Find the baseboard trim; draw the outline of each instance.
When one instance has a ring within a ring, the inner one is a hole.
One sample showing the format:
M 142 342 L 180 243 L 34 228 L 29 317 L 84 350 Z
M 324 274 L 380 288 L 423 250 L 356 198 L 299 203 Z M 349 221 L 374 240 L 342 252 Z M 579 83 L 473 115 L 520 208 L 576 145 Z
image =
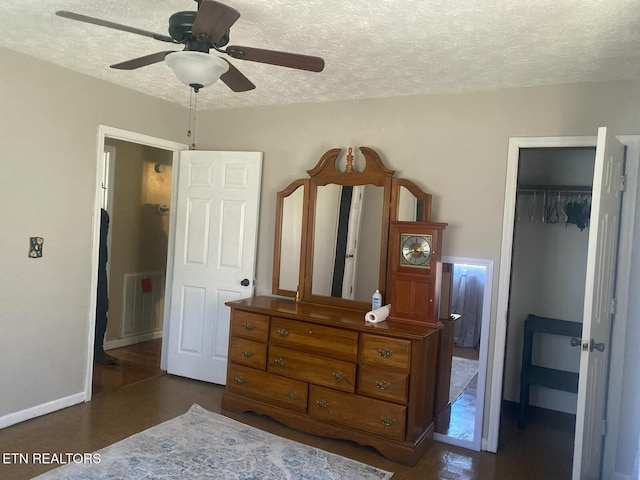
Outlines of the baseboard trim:
M 21 422 L 50 413 L 81 403 L 85 401 L 85 396 L 84 392 L 83 392 L 72 395 L 39 405 L 20 411 L 16 412 L 0 417 L 0 429 L 2 429 Z
M 162 337 L 162 330 L 158 330 L 160 331 L 152 332 L 147 334 L 139 335 L 112 340 L 106 341 L 104 344 L 104 349 L 107 350 L 123 347 L 131 345 L 138 343 L 155 339 Z

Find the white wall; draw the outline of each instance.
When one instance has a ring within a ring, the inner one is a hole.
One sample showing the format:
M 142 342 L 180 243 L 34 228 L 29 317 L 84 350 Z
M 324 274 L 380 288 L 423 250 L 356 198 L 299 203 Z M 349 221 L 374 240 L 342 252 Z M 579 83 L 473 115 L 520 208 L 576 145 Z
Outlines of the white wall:
M 640 390 L 640 368 L 638 368 L 638 346 L 640 342 L 640 291 L 640 209 L 636 208 L 635 229 L 632 256 L 630 269 L 631 275 L 629 290 L 629 302 L 628 309 L 629 313 L 624 354 L 624 365 L 623 372 L 610 371 L 611 375 L 622 375 L 622 391 L 619 411 L 620 417 L 617 458 L 616 465 L 617 471 L 626 473 L 630 475 L 633 469 L 634 455 L 639 451 L 640 423 L 640 410 L 639 406 Z
M 50 65 L 0 48 L 0 106 L 0 145 L 2 149 L 0 181 L 0 360 L 0 372 L 0 417 L 83 393 L 87 366 L 88 328 L 91 275 L 92 216 L 94 209 L 98 125 L 103 124 L 178 141 L 188 119 L 185 109 Z M 27 258 L 29 236 L 44 236 L 44 256 L 39 259 Z

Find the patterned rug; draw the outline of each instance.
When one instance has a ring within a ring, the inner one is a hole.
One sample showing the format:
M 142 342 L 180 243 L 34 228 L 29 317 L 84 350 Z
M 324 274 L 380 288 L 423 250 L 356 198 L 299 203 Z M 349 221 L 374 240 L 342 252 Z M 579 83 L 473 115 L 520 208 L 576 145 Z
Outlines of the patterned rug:
M 459 397 L 467 386 L 478 372 L 478 361 L 454 356 L 452 359 L 452 367 L 450 389 L 450 395 L 449 400 L 452 405 L 458 397 Z
M 339 479 L 368 480 L 389 479 L 394 474 L 347 458 L 274 435 L 206 410 L 195 403 L 187 413 L 137 434 L 96 452 L 93 458 L 99 458 L 99 463 L 70 463 L 37 477 L 38 480 L 63 479 L 67 480 L 110 479 L 167 479 L 276 480 L 293 479 L 315 480 Z

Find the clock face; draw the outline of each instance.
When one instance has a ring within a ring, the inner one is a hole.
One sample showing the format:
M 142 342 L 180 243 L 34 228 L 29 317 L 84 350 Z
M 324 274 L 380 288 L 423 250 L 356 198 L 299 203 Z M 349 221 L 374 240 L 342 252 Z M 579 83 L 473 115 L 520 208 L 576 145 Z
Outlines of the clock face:
M 432 236 L 430 235 L 402 234 L 401 239 L 400 265 L 421 268 L 430 268 Z

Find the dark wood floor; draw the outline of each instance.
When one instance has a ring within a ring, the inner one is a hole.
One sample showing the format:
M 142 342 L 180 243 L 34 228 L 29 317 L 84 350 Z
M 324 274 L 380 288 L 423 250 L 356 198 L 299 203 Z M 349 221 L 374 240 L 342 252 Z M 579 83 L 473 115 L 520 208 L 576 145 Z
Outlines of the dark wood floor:
M 161 345 L 163 339 L 160 338 L 120 348 L 109 350 L 108 354 L 117 358 L 117 363 L 113 365 L 102 365 L 94 363 L 92 391 L 93 395 L 116 390 L 123 386 L 164 374 L 160 367 Z
M 499 453 L 475 452 L 436 442 L 414 468 L 407 467 L 387 460 L 371 448 L 359 446 L 351 442 L 317 437 L 292 430 L 268 418 L 249 413 L 229 416 L 240 421 L 284 437 L 308 444 L 394 472 L 393 480 L 565 480 L 570 479 L 574 423 L 573 416 L 541 409 L 530 408 L 526 430 L 517 430 L 517 411 L 508 405 L 504 410 L 501 425 Z M 133 382 L 120 388 L 94 395 L 93 401 L 72 407 L 0 430 L 0 452 L 32 453 L 37 452 L 59 452 L 82 453 L 95 451 L 138 432 L 186 412 L 192 404 L 196 403 L 209 410 L 220 413 L 220 404 L 223 387 L 173 376 L 152 374 L 150 379 Z M 29 478 L 55 467 L 51 465 L 17 464 L 4 464 L 0 461 L 0 478 L 8 480 Z M 118 351 L 110 351 L 117 356 Z

